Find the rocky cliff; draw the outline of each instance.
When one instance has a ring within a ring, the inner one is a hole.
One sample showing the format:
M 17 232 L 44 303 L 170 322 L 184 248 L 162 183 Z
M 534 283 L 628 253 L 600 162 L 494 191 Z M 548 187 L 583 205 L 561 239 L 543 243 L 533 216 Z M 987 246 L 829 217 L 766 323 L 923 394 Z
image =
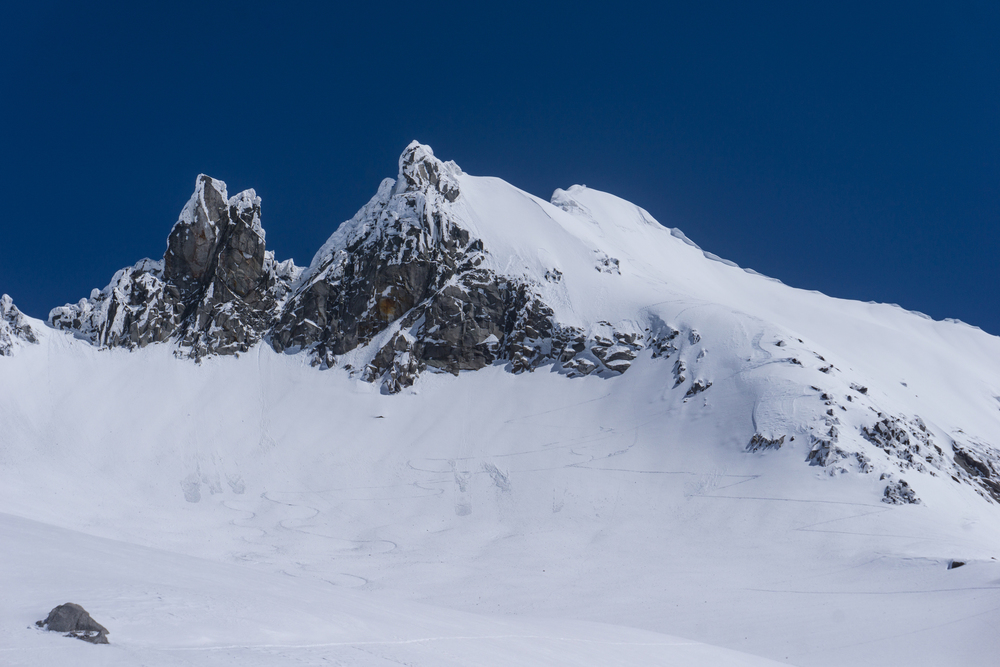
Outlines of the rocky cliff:
M 197 178 L 195 190 L 169 235 L 165 254 L 160 261 L 145 259 L 116 273 L 108 287 L 93 291 L 90 298 L 51 310 L 48 321 L 54 328 L 68 330 L 101 347 L 141 348 L 151 343 L 175 341 L 179 353 L 197 359 L 210 354 L 233 354 L 247 350 L 265 335 L 275 319 L 298 271 L 290 261 L 278 264 L 265 248 L 265 235 L 260 223 L 260 200 L 252 189 L 227 198 L 226 183 L 202 174 Z
M 15 305 L 9 295 L 3 293 L 0 297 L 0 356 L 9 356 L 15 348 L 24 344 L 33 344 L 37 342 L 36 334 L 25 317 Z
M 321 368 L 337 366 L 339 357 L 358 348 L 372 347 L 359 367 L 349 367 L 392 393 L 411 385 L 418 374 L 428 368 L 454 373 L 504 361 L 515 374 L 554 361 L 569 375 L 622 373 L 643 345 L 638 334 L 617 332 L 606 323 L 591 337 L 580 328 L 559 323 L 537 289 L 539 280 L 507 276 L 483 265 L 490 249 L 467 229 L 455 208 L 462 198 L 457 164 L 438 160 L 429 147 L 414 142 L 400 155 L 398 179 L 385 179 L 374 198 L 334 234 L 303 272 L 290 261 L 279 263 L 266 251 L 260 200 L 252 189 L 228 198 L 225 183 L 202 174 L 169 237 L 162 260 L 145 260 L 119 271 L 104 290 L 94 290 L 90 298 L 51 310 L 48 323 L 104 347 L 140 348 L 152 343 L 173 342 L 178 354 L 196 359 L 215 354 L 239 354 L 265 338 L 278 351 L 304 352 Z M 561 272 L 546 272 L 544 281 L 560 282 Z

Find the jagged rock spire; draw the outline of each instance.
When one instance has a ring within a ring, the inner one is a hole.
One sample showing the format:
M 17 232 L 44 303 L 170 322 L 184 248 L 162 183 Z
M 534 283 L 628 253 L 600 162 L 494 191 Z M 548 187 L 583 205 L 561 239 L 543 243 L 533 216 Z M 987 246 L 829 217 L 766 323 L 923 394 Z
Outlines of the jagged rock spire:
M 177 337 L 183 353 L 198 358 L 210 353 L 231 354 L 246 350 L 261 339 L 270 326 L 298 271 L 290 261 L 278 265 L 265 247 L 265 235 L 261 225 L 261 201 L 252 188 L 229 198 L 225 182 L 203 174 L 196 179 L 195 190 L 171 231 L 163 261 L 144 260 L 117 273 L 109 286 L 74 305 L 53 309 L 48 318 L 53 327 L 72 330 L 99 345 L 135 348 Z
M 167 250 L 164 255 L 164 278 L 178 288 L 183 299 L 200 287 L 212 264 L 221 233 L 225 232 L 229 222 L 229 208 L 226 183 L 201 173 L 196 180 L 195 191 L 184 207 L 168 238 Z

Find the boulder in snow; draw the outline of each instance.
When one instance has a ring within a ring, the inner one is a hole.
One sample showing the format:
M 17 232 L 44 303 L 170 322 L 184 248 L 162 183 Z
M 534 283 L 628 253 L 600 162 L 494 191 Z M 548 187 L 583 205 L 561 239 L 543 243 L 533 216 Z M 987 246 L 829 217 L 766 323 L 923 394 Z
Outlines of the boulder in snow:
M 55 632 L 64 632 L 68 635 L 94 644 L 108 644 L 107 634 L 110 632 L 103 626 L 95 621 L 83 607 L 74 603 L 65 603 L 52 609 L 46 619 L 38 621 L 36 625 Z

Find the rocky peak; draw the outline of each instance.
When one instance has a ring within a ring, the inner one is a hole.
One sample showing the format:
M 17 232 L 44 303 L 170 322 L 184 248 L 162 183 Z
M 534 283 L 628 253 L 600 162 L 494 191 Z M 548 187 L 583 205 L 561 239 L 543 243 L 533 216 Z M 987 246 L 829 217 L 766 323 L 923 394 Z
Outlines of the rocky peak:
M 442 195 L 448 202 L 453 202 L 458 198 L 460 191 L 456 177 L 462 172 L 454 162 L 443 163 L 435 157 L 431 148 L 413 140 L 399 157 L 399 176 L 397 180 L 397 188 L 408 191 L 418 191 L 432 188 Z
M 117 273 L 108 286 L 76 304 L 54 309 L 48 318 L 53 327 L 70 330 L 100 346 L 135 348 L 176 337 L 182 354 L 196 358 L 209 354 L 234 354 L 248 349 L 266 333 L 299 271 L 289 261 L 278 265 L 265 247 L 265 235 L 261 225 L 261 200 L 252 189 L 228 198 L 225 182 L 202 174 L 196 179 L 195 190 L 169 234 L 163 261 L 144 260 Z
M 317 365 L 334 366 L 335 358 L 372 341 L 375 336 L 441 289 L 458 268 L 469 262 L 483 248 L 460 224 L 452 206 L 459 195 L 457 166 L 436 160 L 430 148 L 413 141 L 399 158 L 399 180 L 386 179 L 373 199 L 330 237 L 313 261 L 295 295 L 289 301 L 273 332 L 272 343 L 277 350 L 308 349 Z
M 247 190 L 229 199 L 226 214 L 220 217 L 218 234 L 207 274 L 199 283 L 198 299 L 188 304 L 189 312 L 181 346 L 189 348 L 189 354 L 196 358 L 212 353 L 232 354 L 245 351 L 264 336 L 277 316 L 281 303 L 290 288 L 289 275 L 280 273 L 271 253 L 266 252 L 264 233 L 261 224 L 261 200 L 253 190 Z
M 623 373 L 642 345 L 632 333 L 600 329 L 601 336 L 560 324 L 531 277 L 512 277 L 498 272 L 483 241 L 473 235 L 467 208 L 461 199 L 461 169 L 454 163 L 437 160 L 431 148 L 414 141 L 400 155 L 398 179 L 386 179 L 368 204 L 335 231 L 304 273 L 288 262 L 278 264 L 265 248 L 260 199 L 252 189 L 228 198 L 226 184 L 203 174 L 196 179 L 195 190 L 170 233 L 163 261 L 145 260 L 116 274 L 109 286 L 76 304 L 52 310 L 49 322 L 102 346 L 140 347 L 170 339 L 177 341 L 179 354 L 197 359 L 209 354 L 238 354 L 266 337 L 277 351 L 303 351 L 320 367 L 344 365 L 393 392 L 411 384 L 427 368 L 455 373 L 506 360 L 512 372 L 523 372 L 552 361 L 568 375 Z
M 16 347 L 24 343 L 32 344 L 37 343 L 37 338 L 35 333 L 25 317 L 14 304 L 12 298 L 4 293 L 0 298 L 0 356 L 10 356 Z
M 413 141 L 400 156 L 398 180 L 386 179 L 377 194 L 356 216 L 335 232 L 317 255 L 272 332 L 272 344 L 277 351 L 300 350 L 310 355 L 314 364 L 323 367 L 344 366 L 372 382 L 381 382 L 384 391 L 396 392 L 412 384 L 418 374 L 428 369 L 456 373 L 506 361 L 513 373 L 528 371 L 550 361 L 570 375 L 623 373 L 642 346 L 630 337 L 628 346 L 616 338 L 621 332 L 608 332 L 608 340 L 589 338 L 582 329 L 561 325 L 530 277 L 512 277 L 496 270 L 497 262 L 487 262 L 491 249 L 472 233 L 467 210 L 460 199 L 462 171 L 454 163 L 437 160 L 430 148 Z
M 228 224 L 229 207 L 226 183 L 201 173 L 196 180 L 195 191 L 184 207 L 168 238 L 167 250 L 164 255 L 164 276 L 172 284 L 178 287 L 183 298 L 196 289 L 210 268 L 219 239 L 220 231 L 225 229 Z

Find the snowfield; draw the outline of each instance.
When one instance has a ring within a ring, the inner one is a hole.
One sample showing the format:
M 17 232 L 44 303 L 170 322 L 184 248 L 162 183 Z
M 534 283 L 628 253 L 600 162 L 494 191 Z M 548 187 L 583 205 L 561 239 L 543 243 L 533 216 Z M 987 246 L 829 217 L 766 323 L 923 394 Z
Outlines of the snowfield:
M 85 535 L 1 514 L 3 571 L 0 580 L 7 595 L 2 616 L 0 659 L 6 665 L 223 665 L 329 664 L 356 665 L 557 665 L 714 664 L 738 667 L 764 667 L 778 663 L 740 653 L 652 632 L 593 623 L 549 619 L 499 618 L 436 608 L 257 571 Z M 93 646 L 34 628 L 36 599 L 59 599 L 59 595 L 88 600 L 92 609 L 119 630 L 111 646 Z
M 448 167 L 461 192 L 448 213 L 485 246 L 490 270 L 531 282 L 559 321 L 609 343 L 592 365 L 606 370 L 577 377 L 556 361 L 516 375 L 504 359 L 476 371 L 419 374 L 413 386 L 391 395 L 359 373 L 394 332 L 391 328 L 319 371 L 303 351 L 276 352 L 264 341 L 238 357 L 176 358 L 172 342 L 134 350 L 101 348 L 28 318 L 38 342 L 18 344 L 0 365 L 0 663 L 106 665 L 768 665 L 995 665 L 1000 643 L 1000 509 L 990 492 L 1000 435 L 1000 339 L 958 322 L 936 322 L 897 307 L 845 301 L 795 289 L 712 258 L 629 202 L 576 185 L 543 202 L 496 179 L 472 177 Z M 69 601 L 81 604 L 110 631 L 111 646 L 94 646 L 34 628 L 53 606 Z M 316 256 L 336 252 L 347 228 Z M 629 362 L 613 373 L 618 348 Z

